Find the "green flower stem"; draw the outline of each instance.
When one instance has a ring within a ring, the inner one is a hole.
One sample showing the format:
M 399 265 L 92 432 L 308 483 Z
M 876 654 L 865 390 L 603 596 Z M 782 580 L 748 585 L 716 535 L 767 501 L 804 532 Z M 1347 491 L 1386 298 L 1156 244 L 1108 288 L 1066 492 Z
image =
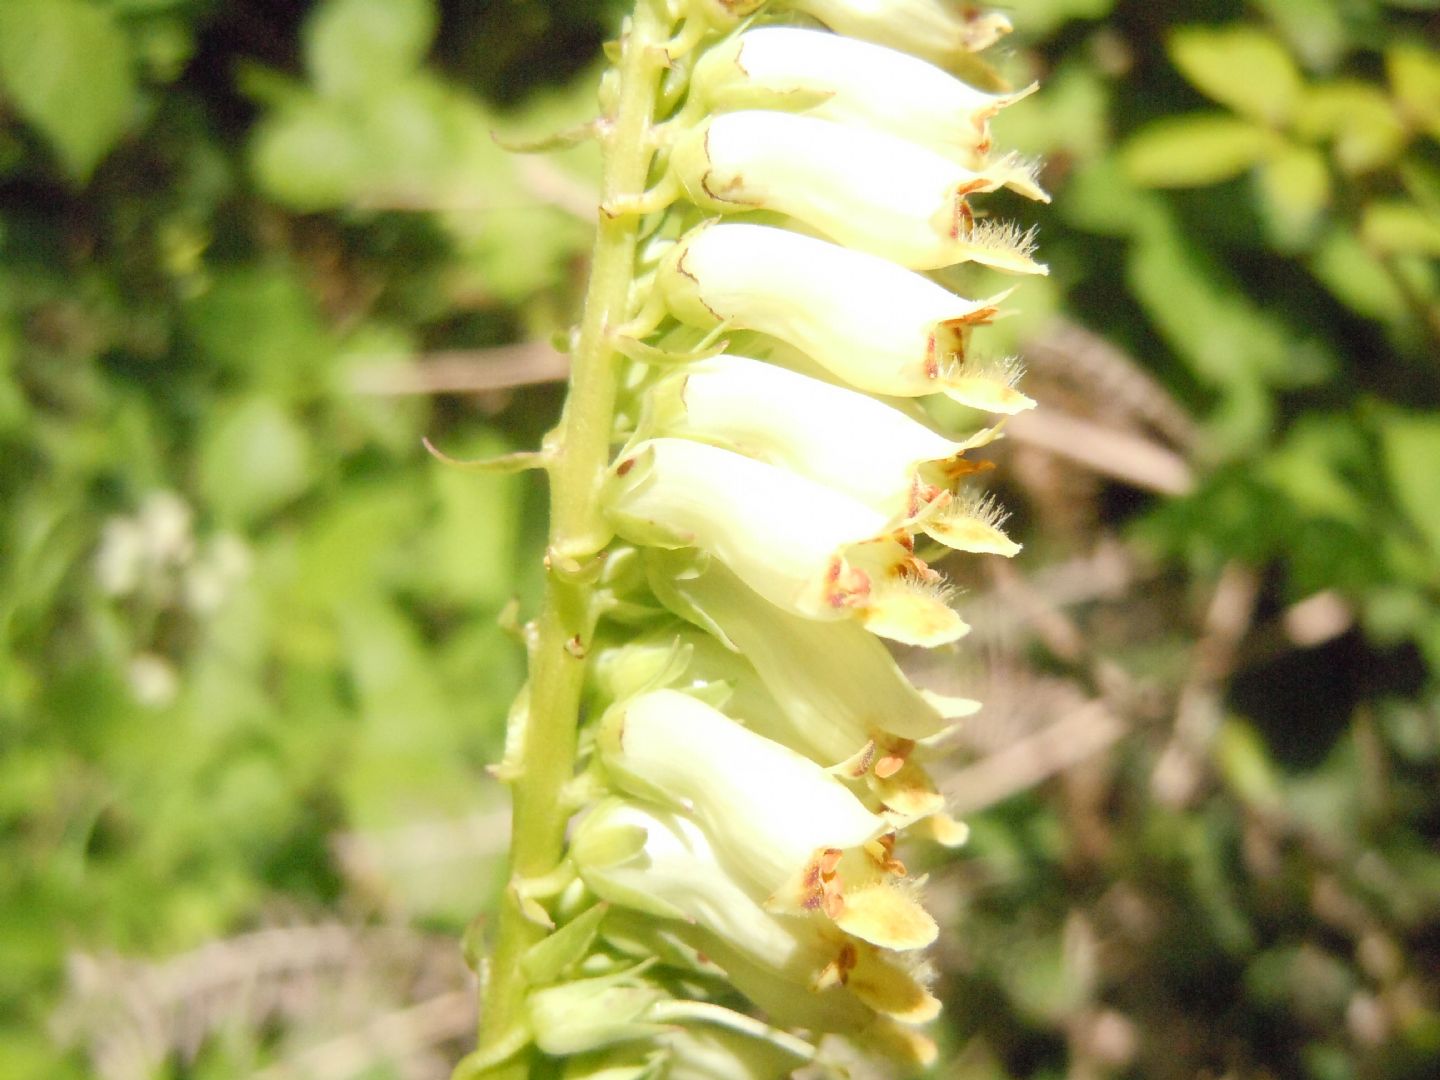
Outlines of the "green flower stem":
M 593 640 L 596 617 L 592 584 L 601 551 L 612 537 L 598 502 L 609 461 L 620 359 L 611 342 L 611 331 L 628 319 L 640 219 L 633 215 L 610 216 L 602 212 L 564 416 L 549 441 L 552 515 L 547 556 L 546 593 L 531 654 L 529 715 L 512 782 L 513 813 L 510 885 L 503 898 L 482 1011 L 479 1055 L 484 1058 L 520 1044 L 524 1030 L 525 983 L 519 960 L 547 931 L 523 913 L 516 885 L 553 872 L 563 856 L 564 831 L 571 811 L 564 798 L 564 787 L 573 776 L 585 655 Z M 622 42 L 622 53 L 603 130 L 604 166 L 601 198 L 607 206 L 644 191 L 653 153 L 651 129 L 671 25 L 659 0 L 641 0 Z M 527 1077 L 530 1063 L 521 1055 L 485 1075 L 496 1077 Z

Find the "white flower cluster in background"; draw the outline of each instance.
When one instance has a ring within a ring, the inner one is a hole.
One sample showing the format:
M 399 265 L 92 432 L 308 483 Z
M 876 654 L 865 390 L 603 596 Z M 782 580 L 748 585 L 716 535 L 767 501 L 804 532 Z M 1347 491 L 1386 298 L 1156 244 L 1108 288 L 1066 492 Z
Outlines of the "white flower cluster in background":
M 136 628 L 152 625 L 169 616 L 203 621 L 216 613 L 251 574 L 251 549 L 238 537 L 225 531 L 200 540 L 195 535 L 192 508 L 178 494 L 162 490 L 148 494 L 133 515 L 117 515 L 105 521 L 94 559 L 95 580 L 105 594 L 130 608 Z M 174 661 L 159 642 L 142 642 L 126 664 L 126 674 L 136 701 L 157 709 L 172 704 L 180 689 L 180 678 Z

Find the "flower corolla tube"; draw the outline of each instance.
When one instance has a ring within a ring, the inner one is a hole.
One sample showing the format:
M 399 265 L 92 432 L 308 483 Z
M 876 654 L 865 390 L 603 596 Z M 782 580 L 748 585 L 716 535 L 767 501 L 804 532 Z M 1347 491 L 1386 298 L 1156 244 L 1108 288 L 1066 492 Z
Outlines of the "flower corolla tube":
M 546 1075 L 613 1080 L 779 1080 L 802 1067 L 839 1076 L 856 1048 L 906 1071 L 932 1064 L 937 1049 L 923 1029 L 942 1010 L 924 954 L 942 930 L 924 905 L 925 874 L 912 872 L 911 838 L 954 848 L 966 839 L 930 774 L 952 728 L 981 707 L 954 687 L 917 687 L 892 648 L 960 648 L 967 629 L 939 560 L 1010 557 L 1020 551 L 984 482 L 1008 416 L 1035 406 L 1019 387 L 1021 362 L 985 345 L 1017 282 L 1042 274 L 1032 228 L 994 216 L 994 208 L 1048 203 L 1038 164 L 995 148 L 991 120 L 1035 89 L 1007 84 L 980 54 L 1011 28 L 1007 18 L 946 0 L 639 0 L 603 85 L 601 222 L 564 418 L 540 450 L 483 466 L 549 470 L 553 503 L 543 610 L 523 628 L 532 674 L 511 712 L 504 759 L 493 770 L 515 793 L 511 868 L 485 979 L 480 1046 L 456 1074 L 470 1080 Z

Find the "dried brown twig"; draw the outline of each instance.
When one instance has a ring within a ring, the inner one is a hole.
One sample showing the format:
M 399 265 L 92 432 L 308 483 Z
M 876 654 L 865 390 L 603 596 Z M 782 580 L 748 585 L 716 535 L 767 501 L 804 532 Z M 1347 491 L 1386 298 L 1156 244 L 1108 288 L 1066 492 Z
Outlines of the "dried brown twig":
M 374 1030 L 381 1017 L 385 1039 L 375 1045 L 403 1066 L 421 1064 L 441 1041 L 460 1033 L 441 1023 L 457 994 L 474 994 L 454 941 L 396 928 L 357 929 L 334 923 L 266 929 L 206 944 L 189 952 L 156 962 L 76 954 L 69 961 L 68 992 L 54 1018 L 54 1033 L 62 1042 L 85 1044 L 96 1076 L 104 1080 L 148 1080 L 169 1060 L 192 1061 L 209 1039 L 222 1031 L 250 1033 L 250 1046 L 258 1052 L 261 1031 L 275 1024 L 288 1031 Z

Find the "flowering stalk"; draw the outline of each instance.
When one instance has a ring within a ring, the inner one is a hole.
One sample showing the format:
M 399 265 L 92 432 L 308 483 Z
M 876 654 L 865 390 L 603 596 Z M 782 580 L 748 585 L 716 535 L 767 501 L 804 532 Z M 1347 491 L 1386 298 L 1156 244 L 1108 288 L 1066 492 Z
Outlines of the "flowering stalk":
M 1000 435 L 998 423 L 952 438 L 889 400 L 940 395 L 1002 417 L 1033 405 L 1015 386 L 1018 364 L 985 358 L 971 338 L 997 314 L 1008 290 L 971 299 L 947 291 L 925 272 L 963 262 L 1010 274 L 1042 274 L 1029 233 L 985 218 L 982 199 L 999 188 L 1043 200 L 1032 165 L 992 152 L 989 119 L 1029 90 L 1009 94 L 976 53 L 1009 28 L 1002 17 L 965 13 L 949 0 L 639 0 L 602 91 L 603 208 L 564 417 L 533 462 L 550 472 L 552 504 L 544 606 L 527 631 L 531 678 L 513 709 L 499 776 L 514 792 L 511 869 L 484 970 L 481 1040 L 456 1077 L 781 1078 L 808 1061 L 825 1065 L 827 1032 L 909 1066 L 927 1064 L 935 1048 L 918 1028 L 939 1012 L 920 952 L 939 932 L 895 848 L 902 829 L 951 845 L 964 840 L 923 766 L 948 727 L 979 706 L 912 687 L 882 640 L 933 648 L 967 632 L 918 541 L 972 554 L 1014 555 L 1000 512 L 972 483 L 986 465 L 968 456 Z M 743 331 L 747 357 L 730 352 L 730 336 Z

